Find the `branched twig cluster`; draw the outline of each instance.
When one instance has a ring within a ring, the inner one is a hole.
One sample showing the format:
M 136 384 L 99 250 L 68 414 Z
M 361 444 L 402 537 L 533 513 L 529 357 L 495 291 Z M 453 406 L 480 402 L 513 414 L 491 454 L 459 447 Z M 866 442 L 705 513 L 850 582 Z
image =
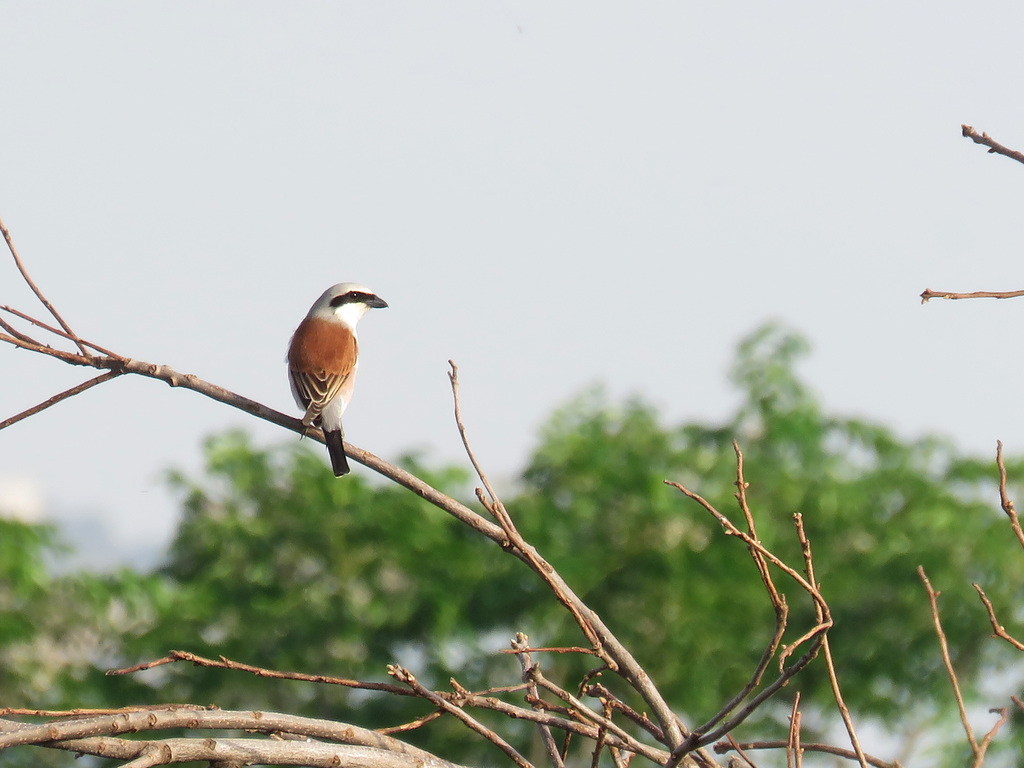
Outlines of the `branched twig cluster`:
M 747 684 L 704 723 L 691 728 L 671 709 L 663 692 L 612 631 L 523 536 L 487 478 L 472 449 L 462 417 L 457 366 L 449 360 L 456 423 L 466 451 L 482 485 L 475 493 L 486 514 L 481 514 L 370 453 L 346 443 L 348 455 L 457 518 L 530 568 L 574 619 L 586 644 L 562 648 L 532 647 L 524 634 L 516 635 L 509 650 L 519 661 L 522 680 L 512 685 L 473 692 L 452 679 L 450 690 L 430 690 L 408 669 L 394 664 L 387 668 L 395 683 L 368 682 L 323 675 L 265 669 L 225 658 L 209 659 L 184 651 L 110 673 L 128 674 L 170 663 L 182 662 L 316 684 L 336 685 L 425 700 L 430 711 L 415 720 L 370 731 L 347 724 L 267 712 L 233 712 L 185 705 L 61 712 L 14 709 L 0 710 L 0 749 L 29 744 L 123 760 L 131 768 L 200 759 L 214 765 L 275 764 L 390 767 L 411 765 L 457 768 L 453 764 L 394 738 L 443 717 L 455 718 L 521 768 L 533 766 L 517 748 L 473 713 L 487 711 L 536 725 L 550 767 L 566 768 L 571 744 L 586 741 L 592 768 L 606 758 L 617 768 L 625 768 L 638 756 L 665 767 L 715 768 L 714 754 L 736 753 L 729 763 L 756 767 L 748 752 L 763 749 L 785 750 L 788 766 L 801 766 L 806 752 L 822 752 L 879 768 L 899 768 L 863 752 L 841 692 L 829 642 L 832 615 L 815 576 L 811 547 L 799 513 L 792 516 L 803 559 L 798 568 L 785 562 L 761 543 L 747 498 L 742 452 L 735 443 L 737 502 L 743 520 L 741 528 L 701 496 L 678 483 L 666 481 L 715 517 L 726 534 L 744 543 L 775 614 L 775 627 Z M 0 222 L 1 231 L 21 276 L 56 324 L 0 304 L 0 343 L 104 372 L 1 422 L 2 429 L 101 383 L 131 373 L 197 392 L 320 442 L 323 434 L 293 418 L 191 375 L 118 354 L 78 336 L 29 277 L 6 227 Z M 802 741 L 799 693 L 791 705 L 787 740 L 738 742 L 732 733 L 820 654 L 852 749 Z M 992 740 L 1009 716 L 1002 708 L 997 722 L 979 742 L 969 725 L 938 613 L 938 595 L 921 569 L 940 646 L 976 766 L 980 766 Z M 592 655 L 596 665 L 571 690 L 547 677 L 535 655 L 548 652 Z M 789 628 L 789 606 L 774 581 L 780 574 L 806 593 L 814 610 L 814 623 L 786 645 L 782 642 Z M 124 738 L 124 734 L 147 733 L 170 729 L 218 731 L 239 730 L 271 737 L 262 739 L 216 737 Z M 997 457 L 1002 505 L 1023 548 L 1024 534 L 1007 491 L 1000 444 Z M 996 635 L 1023 651 L 1024 645 L 1003 629 L 985 592 L 975 583 Z M 1024 163 L 1024 156 L 963 125 L 963 136 Z M 1024 292 L 959 294 L 926 290 L 921 298 L 1014 297 Z M 48 344 L 17 324 L 24 322 L 47 335 Z M 18 715 L 47 719 L 33 725 L 10 719 Z M 644 712 L 626 703 L 635 694 L 643 703 Z M 764 678 L 774 660 L 779 669 L 767 683 Z
M 795 526 L 804 551 L 803 576 L 758 542 L 753 517 L 746 503 L 741 454 L 737 448 L 737 495 L 748 531 L 744 534 L 711 505 L 677 485 L 685 494 L 701 501 L 729 532 L 745 541 L 776 613 L 776 629 L 748 685 L 702 726 L 689 729 L 672 709 L 654 681 L 610 629 L 522 535 L 484 473 L 470 445 L 461 412 L 457 366 L 450 367 L 457 428 L 482 485 L 476 495 L 487 514 L 478 513 L 383 460 L 348 443 L 345 448 L 354 459 L 410 489 L 479 532 L 530 568 L 573 617 L 587 643 L 583 647 L 555 649 L 532 648 L 525 634 L 515 637 L 510 651 L 518 657 L 523 674 L 519 685 L 473 693 L 452 680 L 452 691 L 432 691 L 422 685 L 411 670 L 395 665 L 388 670 L 397 685 L 264 669 L 225 659 L 207 659 L 181 650 L 166 657 L 115 672 L 124 674 L 179 661 L 313 683 L 341 685 L 392 695 L 415 696 L 428 701 L 433 711 L 413 722 L 382 729 L 393 734 L 420 727 L 442 715 L 455 718 L 502 750 L 514 763 L 525 768 L 530 763 L 510 743 L 471 714 L 472 709 L 488 710 L 538 725 L 549 762 L 556 768 L 564 766 L 571 741 L 583 739 L 592 743 L 592 763 L 596 766 L 603 753 L 622 768 L 636 755 L 671 768 L 681 764 L 710 767 L 718 764 L 706 748 L 731 732 L 820 652 L 831 624 L 828 606 L 814 581 L 810 550 L 798 515 Z M 124 744 L 118 733 L 176 727 L 185 719 L 191 728 L 236 728 L 342 741 L 356 748 L 379 750 L 399 763 L 409 754 L 394 746 L 399 743 L 385 733 L 336 740 L 341 724 L 322 724 L 315 734 L 308 723 L 269 713 L 211 713 L 193 708 L 166 707 L 101 713 L 61 713 L 42 725 L 30 726 L 3 719 L 0 747 L 32 743 L 132 760 L 129 765 L 153 765 L 184 759 L 208 759 L 223 762 L 292 762 L 281 750 L 301 753 L 306 742 L 293 740 L 261 750 L 246 741 L 224 739 L 135 741 Z M 87 389 L 122 375 L 139 374 L 193 390 L 301 434 L 321 435 L 292 418 L 191 375 L 129 358 L 84 339 L 64 320 L 30 278 L 5 226 L 0 225 L 21 276 L 56 322 L 56 326 L 8 306 L 0 306 L 0 341 L 68 363 L 100 369 L 105 372 L 0 423 L 5 427 Z M 773 582 L 773 568 L 795 580 L 814 601 L 817 623 L 787 647 L 781 646 L 789 609 Z M 535 655 L 547 650 L 592 655 L 597 665 L 572 691 L 546 677 Z M 340 759 L 336 745 L 317 745 L 303 757 L 313 766 Z M 771 684 L 761 687 L 762 676 L 777 655 L 781 672 Z M 647 711 L 638 711 L 628 704 L 618 685 L 639 696 Z M 40 330 L 58 343 L 53 346 L 16 325 L 19 321 Z M 345 765 L 372 758 L 351 753 L 342 758 Z M 521 703 L 507 701 L 509 695 L 519 696 Z M 795 661 L 788 661 L 800 649 L 803 654 Z M 240 757 L 248 749 L 253 759 Z

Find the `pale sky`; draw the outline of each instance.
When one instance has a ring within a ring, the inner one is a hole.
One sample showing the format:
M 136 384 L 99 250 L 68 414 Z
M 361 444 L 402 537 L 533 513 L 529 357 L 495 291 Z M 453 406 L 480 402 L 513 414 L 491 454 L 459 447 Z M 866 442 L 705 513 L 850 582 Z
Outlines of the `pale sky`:
M 1020 214 L 1024 167 L 960 138 L 961 122 L 1024 149 L 1023 5 L 1010 3 L 364 2 L 0 2 L 0 211 L 36 281 L 81 336 L 130 357 L 172 366 L 292 413 L 283 359 L 290 333 L 322 290 L 345 279 L 365 283 L 392 305 L 362 321 L 360 379 L 345 424 L 351 442 L 389 459 L 417 447 L 435 461 L 462 461 L 446 372 L 449 357 L 460 365 L 465 417 L 481 461 L 496 477 L 515 477 L 551 410 L 591 383 L 604 382 L 615 397 L 641 393 L 673 420 L 723 420 L 738 401 L 725 376 L 738 339 L 772 317 L 808 335 L 815 351 L 801 371 L 831 411 L 889 423 L 907 438 L 938 430 L 971 451 L 992 456 L 996 439 L 1024 453 L 1020 340 L 1024 301 L 918 302 L 921 290 L 1022 289 Z M 241 425 L 263 446 L 298 438 L 188 392 L 138 377 L 104 385 L 0 433 L 0 487 L 74 530 L 105 524 L 117 556 L 138 560 L 166 544 L 177 507 L 160 478 L 169 466 L 197 470 L 203 436 Z M 0 419 L 95 374 L 23 352 L 0 348 Z M 0 258 L 0 301 L 40 315 L 6 256 Z

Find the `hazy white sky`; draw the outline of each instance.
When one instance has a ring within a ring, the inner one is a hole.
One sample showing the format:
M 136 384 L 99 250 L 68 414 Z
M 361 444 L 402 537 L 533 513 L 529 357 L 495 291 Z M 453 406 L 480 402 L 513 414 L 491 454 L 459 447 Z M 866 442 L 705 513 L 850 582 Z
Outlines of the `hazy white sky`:
M 1019 406 L 1021 302 L 917 302 L 922 291 L 1024 288 L 1019 229 L 1024 166 L 989 154 L 959 136 L 963 121 L 1024 149 L 1023 5 L 1006 3 L 368 2 L 0 2 L 0 210 L 35 278 L 81 335 L 123 354 L 187 371 L 283 410 L 293 411 L 282 360 L 290 333 L 322 290 L 343 279 L 367 283 L 392 306 L 363 320 L 361 377 L 345 425 L 352 442 L 387 458 L 421 447 L 438 460 L 461 459 L 446 373 L 449 357 L 460 365 L 466 418 L 481 460 L 499 477 L 520 469 L 549 411 L 588 384 L 606 381 L 612 394 L 643 393 L 674 419 L 722 419 L 737 402 L 724 374 L 738 339 L 769 317 L 807 333 L 816 349 L 803 371 L 830 409 L 891 423 L 908 437 L 940 430 L 971 450 L 991 454 L 997 438 L 1024 452 L 1024 417 Z M 197 468 L 203 436 L 244 425 L 262 445 L 297 438 L 194 395 L 143 379 L 122 378 L 0 433 L 0 486 L 39 497 L 43 512 L 80 526 L 102 518 L 121 553 L 147 554 L 170 533 L 176 507 L 160 480 L 167 467 Z M 0 411 L 9 416 L 93 374 L 0 348 Z M 39 313 L 7 260 L 0 259 L 0 302 Z

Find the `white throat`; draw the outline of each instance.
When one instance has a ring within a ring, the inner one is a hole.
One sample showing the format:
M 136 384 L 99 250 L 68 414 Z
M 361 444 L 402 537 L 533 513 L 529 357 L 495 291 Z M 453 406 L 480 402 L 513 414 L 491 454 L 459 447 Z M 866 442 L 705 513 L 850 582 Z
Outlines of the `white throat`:
M 335 316 L 345 324 L 349 326 L 354 333 L 358 322 L 366 313 L 369 309 L 366 304 L 360 303 L 347 303 L 341 305 L 333 310 Z

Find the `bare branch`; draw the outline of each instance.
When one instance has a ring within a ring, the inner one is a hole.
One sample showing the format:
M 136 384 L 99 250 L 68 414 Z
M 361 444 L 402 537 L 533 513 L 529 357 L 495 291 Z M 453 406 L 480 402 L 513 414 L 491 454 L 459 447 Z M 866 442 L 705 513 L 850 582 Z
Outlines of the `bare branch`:
M 988 134 L 983 132 L 979 134 L 971 125 L 962 124 L 962 136 L 971 139 L 974 143 L 989 147 L 988 152 L 1002 155 L 1015 160 L 1024 164 L 1024 153 L 1010 149 L 1000 144 L 991 138 Z
M 993 605 L 983 590 L 976 582 L 972 584 L 978 593 L 980 598 L 985 606 L 991 623 L 993 628 L 994 635 L 1008 642 L 1019 650 L 1024 651 L 1024 644 L 1009 634 L 997 619 Z
M 118 371 L 108 371 L 60 393 L 22 412 L 0 422 L 0 431 L 26 418 L 42 411 L 54 405 L 63 400 L 78 394 L 92 387 L 123 374 Z
M 76 340 L 73 334 L 63 331 L 7 305 L 0 305 L 0 311 L 6 312 L 14 315 L 36 326 L 53 334 L 72 341 Z M 81 344 L 102 354 L 112 357 L 119 358 L 119 356 L 107 349 L 84 339 L 78 338 Z M 5 322 L 0 324 L 7 327 Z
M 27 272 L 14 244 L 10 234 L 2 220 L 0 220 L 0 230 L 18 269 L 26 283 L 38 299 L 76 344 L 83 355 L 88 356 L 87 350 L 71 329 L 38 288 Z
M 688 497 L 696 501 L 715 517 L 723 526 L 727 535 L 736 536 L 745 542 L 747 546 L 757 551 L 769 561 L 784 572 L 806 591 L 820 607 L 826 616 L 828 613 L 828 607 L 818 590 L 794 569 L 788 565 L 748 534 L 740 530 L 724 515 L 700 495 L 693 492 L 676 482 L 665 480 L 665 484 L 675 487 Z
M 1024 533 L 1012 500 L 1009 496 L 1006 488 L 1007 482 L 1007 474 L 1003 460 L 1003 445 L 1001 441 L 997 441 L 997 466 L 1000 478 L 999 489 L 1001 507 L 1010 520 L 1012 530 L 1023 548 L 1024 548 Z
M 531 675 L 535 666 L 529 650 L 529 637 L 523 633 L 517 633 L 511 644 L 511 648 L 517 655 L 521 667 L 522 679 L 527 685 L 527 691 L 528 695 L 539 702 L 540 698 L 536 682 Z M 564 761 L 552 734 L 550 726 L 545 723 L 539 725 L 540 737 L 552 765 L 556 768 L 564 768 Z M 540 705 L 535 703 L 534 708 L 540 710 Z M 457 373 L 453 363 L 453 376 Z
M 925 289 L 920 296 L 923 304 L 934 298 L 940 298 L 954 300 L 980 298 L 985 298 L 1006 299 L 1024 296 L 1024 290 L 1004 292 L 980 291 L 961 293 L 956 292 L 936 291 L 929 289 Z
M 462 708 L 424 687 L 410 671 L 398 665 L 388 665 L 388 673 L 401 682 L 405 683 L 419 696 L 429 701 L 437 707 L 452 715 L 472 730 L 494 744 L 521 768 L 533 768 L 532 764 L 523 757 L 519 752 L 500 736 L 492 730 L 465 712 Z
M 497 505 L 499 500 L 471 447 L 461 414 L 461 403 L 459 395 L 458 367 L 453 360 L 448 360 L 451 370 L 448 374 L 453 394 L 454 414 L 456 425 L 468 457 L 474 469 L 489 495 L 492 505 Z
M 280 671 L 251 665 L 234 661 L 221 656 L 219 660 L 209 659 L 187 651 L 171 650 L 166 657 L 121 669 L 107 670 L 106 675 L 121 675 L 130 674 L 181 661 L 202 667 L 227 669 L 246 672 L 261 677 L 319 683 L 368 690 L 372 690 L 406 696 L 414 695 L 406 688 L 385 683 L 362 681 L 323 675 L 313 675 L 304 673 Z
M 794 701 L 789 718 L 790 722 L 789 736 L 786 748 L 787 762 L 787 768 L 801 768 L 803 751 L 801 747 L 800 738 L 800 728 L 801 714 L 799 710 L 800 694 L 798 691 L 795 696 Z
M 421 760 L 437 761 L 430 753 L 376 732 L 348 724 L 271 712 L 244 712 L 212 709 L 202 710 L 191 707 L 164 707 L 148 709 L 126 709 L 102 716 L 74 717 L 46 723 L 29 725 L 0 719 L 0 749 L 15 746 L 94 737 L 182 728 L 191 729 L 243 730 L 267 734 L 278 732 L 290 733 L 313 739 L 320 739 L 383 750 Z
M 147 768 L 174 763 L 204 761 L 219 768 L 250 765 L 295 765 L 313 768 L 427 768 L 450 768 L 455 765 L 432 756 L 426 759 L 371 748 L 309 741 L 267 740 L 232 738 L 170 738 L 153 741 L 118 739 L 92 739 L 74 740 L 48 745 L 82 754 L 94 754 L 102 757 L 123 759 L 136 757 L 121 768 Z
M 768 741 L 737 742 L 733 741 L 717 743 L 714 748 L 716 753 L 723 754 L 734 750 L 738 751 L 747 750 L 770 750 L 785 749 L 789 741 L 772 740 Z M 804 752 L 816 752 L 833 755 L 852 760 L 858 759 L 856 754 L 851 750 L 820 743 L 802 743 L 801 747 Z M 864 755 L 867 763 L 875 768 L 900 768 L 900 764 L 896 762 L 888 762 L 870 755 Z
M 685 729 L 649 676 L 628 650 L 601 620 L 573 591 L 557 572 L 519 533 L 503 505 L 487 485 L 492 501 L 489 508 L 499 522 L 506 538 L 501 543 L 503 547 L 531 567 L 534 572 L 542 578 L 557 598 L 570 612 L 599 657 L 637 691 L 651 709 L 665 734 L 667 745 L 674 748 L 683 742 Z M 457 368 L 451 361 L 452 369 L 450 376 L 460 429 L 465 445 L 482 481 L 487 483 L 469 447 L 464 427 L 461 423 L 461 409 L 459 405 Z M 488 506 L 482 496 L 480 501 Z
M 918 566 L 918 573 L 927 590 L 934 627 L 939 640 L 942 658 L 952 685 L 962 724 L 974 757 L 973 768 L 978 768 L 983 763 L 986 752 L 995 735 L 1008 718 L 1008 710 L 990 710 L 1001 713 L 1001 717 L 979 744 L 977 740 L 969 721 L 960 688 L 957 676 L 953 667 L 945 634 L 941 624 L 938 608 L 937 600 L 940 593 L 934 590 L 922 566 Z
M 857 759 L 863 768 L 867 768 L 867 760 L 857 737 L 849 710 L 842 696 L 831 653 L 829 639 L 825 636 L 822 645 L 823 654 L 833 694 L 848 734 L 852 746 Z

